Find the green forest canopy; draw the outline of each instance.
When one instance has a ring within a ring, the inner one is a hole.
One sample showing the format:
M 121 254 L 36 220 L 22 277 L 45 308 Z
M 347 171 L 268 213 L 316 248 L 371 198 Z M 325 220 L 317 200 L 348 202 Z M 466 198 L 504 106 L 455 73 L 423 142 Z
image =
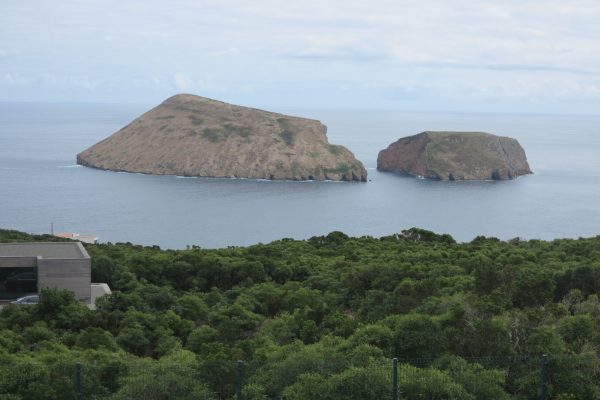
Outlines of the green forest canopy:
M 267 244 L 217 249 L 164 250 L 127 243 L 84 245 L 92 258 L 92 281 L 109 283 L 114 294 L 101 299 L 93 312 L 66 291 L 44 290 L 39 306 L 6 306 L 0 313 L 0 399 L 73 399 L 73 365 L 83 363 L 86 391 L 107 399 L 145 398 L 198 399 L 232 397 L 236 360 L 244 360 L 245 399 L 389 399 L 390 359 L 395 356 L 409 361 L 400 364 L 401 398 L 488 399 L 524 399 L 537 397 L 539 370 L 530 368 L 543 352 L 563 359 L 561 379 L 550 382 L 554 399 L 600 399 L 599 371 L 576 367 L 568 360 L 597 359 L 600 349 L 600 237 L 547 241 L 514 239 L 507 242 L 479 236 L 469 243 L 456 243 L 452 237 L 414 228 L 392 236 L 351 238 L 339 231 L 306 240 L 284 239 Z M 59 240 L 55 238 L 0 229 L 0 242 Z M 517 364 L 506 360 L 529 360 Z

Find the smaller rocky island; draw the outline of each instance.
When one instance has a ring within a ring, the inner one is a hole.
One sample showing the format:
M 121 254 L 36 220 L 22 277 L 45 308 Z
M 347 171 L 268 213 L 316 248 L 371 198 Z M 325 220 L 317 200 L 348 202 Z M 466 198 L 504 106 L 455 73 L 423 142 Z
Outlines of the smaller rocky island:
M 516 139 L 498 136 L 482 132 L 461 132 L 428 131 L 415 135 L 402 138 L 392 144 L 386 149 L 379 152 L 377 163 L 377 170 L 391 172 L 438 180 L 507 180 L 531 173 L 524 150 Z
M 190 94 L 180 94 L 172 97 L 139 117 L 117 132 L 77 155 L 77 163 L 85 166 L 107 170 L 166 175 L 263 179 L 274 180 L 308 180 L 367 181 L 367 172 L 362 163 L 345 147 L 329 143 L 326 135 L 327 127 L 318 121 L 234 105 Z

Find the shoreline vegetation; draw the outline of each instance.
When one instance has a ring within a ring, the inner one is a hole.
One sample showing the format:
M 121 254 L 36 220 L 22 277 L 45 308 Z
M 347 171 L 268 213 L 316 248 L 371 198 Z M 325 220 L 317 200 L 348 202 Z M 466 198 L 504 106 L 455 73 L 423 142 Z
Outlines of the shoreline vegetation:
M 0 312 L 0 399 L 73 399 L 73 366 L 80 361 L 88 374 L 83 386 L 90 398 L 107 399 L 167 398 L 176 399 L 226 399 L 235 397 L 236 360 L 244 361 L 244 399 L 391 399 L 389 387 L 389 359 L 397 357 L 407 361 L 400 365 L 402 398 L 489 399 L 524 400 L 538 397 L 540 370 L 518 360 L 539 360 L 542 354 L 552 355 L 549 370 L 549 399 L 596 399 L 600 390 L 600 236 L 576 239 L 503 241 L 482 235 L 467 243 L 457 243 L 451 236 L 414 228 L 381 238 L 348 236 L 339 231 L 305 240 L 283 239 L 266 244 L 218 249 L 161 250 L 158 246 L 141 246 L 128 243 L 84 245 L 92 258 L 92 281 L 108 283 L 114 293 L 99 300 L 96 312 L 75 301 L 68 291 L 44 290 L 39 306 L 5 306 Z M 32 235 L 12 230 L 0 230 L 0 242 L 62 240 L 48 235 Z

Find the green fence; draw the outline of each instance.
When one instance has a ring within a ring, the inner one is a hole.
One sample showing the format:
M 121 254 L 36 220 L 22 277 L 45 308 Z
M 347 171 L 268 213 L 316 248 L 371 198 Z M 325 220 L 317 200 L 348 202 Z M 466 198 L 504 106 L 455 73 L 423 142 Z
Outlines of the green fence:
M 463 358 L 448 356 L 434 360 L 420 359 L 404 360 L 393 359 L 392 364 L 392 400 L 405 399 L 454 399 L 475 400 L 494 399 L 587 400 L 600 400 L 600 359 L 595 355 L 586 356 L 578 355 L 564 355 L 558 356 L 544 355 L 540 357 L 495 357 Z
M 114 364 L 108 363 L 82 363 L 72 364 L 55 361 L 50 368 L 45 369 L 35 362 L 11 366 L 0 366 L 0 400 L 50 399 L 67 400 L 214 400 L 218 399 L 271 400 L 342 400 L 418 400 L 595 400 L 600 399 L 600 359 L 596 356 L 568 355 L 555 356 L 495 357 L 471 358 L 444 356 L 433 359 L 366 360 L 364 364 L 338 370 L 331 366 L 305 365 L 293 371 L 280 371 L 286 382 L 265 382 L 260 368 L 239 362 L 198 363 L 198 367 L 187 365 L 160 365 L 151 361 Z

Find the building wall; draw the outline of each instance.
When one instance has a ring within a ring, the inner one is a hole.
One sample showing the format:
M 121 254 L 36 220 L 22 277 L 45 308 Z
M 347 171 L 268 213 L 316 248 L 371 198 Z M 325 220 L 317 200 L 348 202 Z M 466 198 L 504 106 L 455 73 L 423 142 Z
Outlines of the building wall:
M 91 262 L 90 258 L 78 259 L 48 259 L 38 258 L 38 290 L 40 291 L 44 288 L 56 288 L 67 289 L 73 291 L 77 299 L 88 301 L 91 297 Z
M 35 267 L 37 264 L 37 257 L 8 257 L 2 256 L 4 257 L 0 257 L 0 268 L 20 268 Z

